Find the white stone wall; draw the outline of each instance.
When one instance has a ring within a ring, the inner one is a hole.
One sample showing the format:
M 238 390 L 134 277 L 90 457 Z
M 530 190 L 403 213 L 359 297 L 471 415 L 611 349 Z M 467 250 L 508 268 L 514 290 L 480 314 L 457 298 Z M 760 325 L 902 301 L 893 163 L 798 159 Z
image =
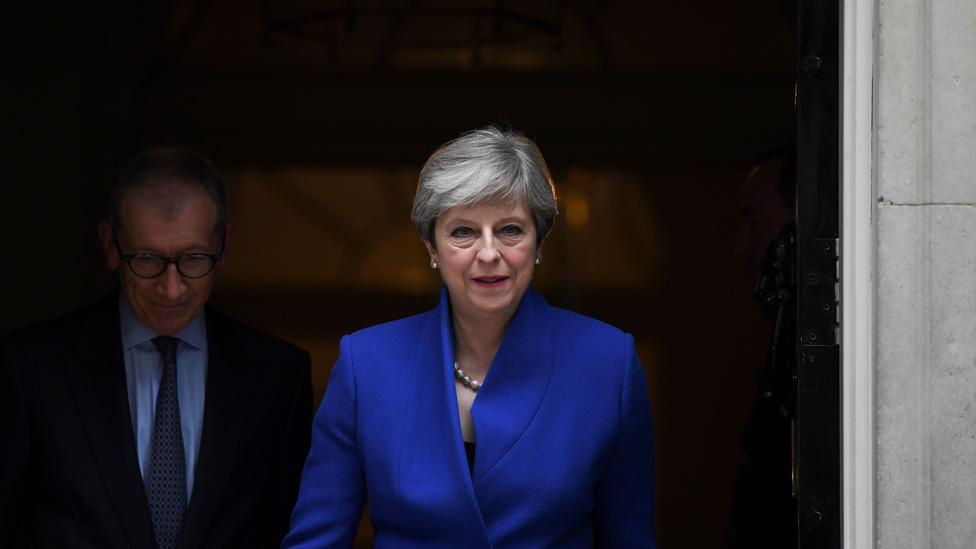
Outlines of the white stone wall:
M 877 277 L 875 301 L 876 327 L 875 414 L 875 540 L 878 548 L 930 549 L 973 549 L 976 545 L 976 0 L 880 0 L 877 10 L 875 101 L 875 149 Z

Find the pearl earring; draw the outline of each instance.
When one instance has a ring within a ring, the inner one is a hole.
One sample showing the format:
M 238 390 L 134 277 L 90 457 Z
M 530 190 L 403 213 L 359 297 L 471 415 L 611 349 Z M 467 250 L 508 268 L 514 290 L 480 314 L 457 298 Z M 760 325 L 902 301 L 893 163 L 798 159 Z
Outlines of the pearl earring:
M 535 265 L 540 265 L 541 263 L 541 256 L 535 259 Z
M 438 268 L 438 264 L 436 260 L 432 258 L 430 264 L 432 269 L 436 270 Z

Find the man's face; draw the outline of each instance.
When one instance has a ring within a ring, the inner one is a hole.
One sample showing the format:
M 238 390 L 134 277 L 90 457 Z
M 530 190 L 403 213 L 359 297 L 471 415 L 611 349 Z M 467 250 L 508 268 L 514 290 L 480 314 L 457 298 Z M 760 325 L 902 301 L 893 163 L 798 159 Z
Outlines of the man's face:
M 221 243 L 213 230 L 217 221 L 217 208 L 213 201 L 204 191 L 188 187 L 175 207 L 163 208 L 152 200 L 138 194 L 125 195 L 121 203 L 121 228 L 114 236 L 124 255 L 148 253 L 171 257 L 192 253 L 218 254 Z M 137 276 L 122 262 L 111 238 L 111 228 L 105 224 L 100 229 L 102 243 L 106 253 L 108 268 L 118 271 L 122 290 L 133 313 L 141 323 L 163 335 L 174 335 L 184 328 L 202 310 L 210 295 L 213 284 L 213 273 L 201 278 L 189 279 L 180 275 L 174 264 L 168 265 L 164 273 L 156 278 L 148 279 Z
M 777 186 L 784 164 L 782 159 L 770 159 L 754 167 L 750 172 L 742 188 L 740 199 L 741 226 L 735 249 L 736 253 L 751 270 L 759 271 L 769 245 L 783 227 L 792 220 L 792 215 L 779 193 Z

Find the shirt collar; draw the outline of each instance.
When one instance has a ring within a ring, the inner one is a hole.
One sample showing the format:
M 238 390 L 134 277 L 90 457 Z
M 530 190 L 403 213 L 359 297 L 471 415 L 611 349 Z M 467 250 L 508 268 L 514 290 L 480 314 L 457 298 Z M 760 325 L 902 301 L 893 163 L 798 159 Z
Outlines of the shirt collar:
M 120 325 L 123 349 L 129 349 L 144 344 L 161 334 L 144 325 L 135 317 L 125 297 L 124 293 L 120 292 L 119 301 Z M 187 326 L 173 336 L 179 340 L 200 350 L 207 350 L 206 324 L 204 312 L 200 311 L 190 322 Z

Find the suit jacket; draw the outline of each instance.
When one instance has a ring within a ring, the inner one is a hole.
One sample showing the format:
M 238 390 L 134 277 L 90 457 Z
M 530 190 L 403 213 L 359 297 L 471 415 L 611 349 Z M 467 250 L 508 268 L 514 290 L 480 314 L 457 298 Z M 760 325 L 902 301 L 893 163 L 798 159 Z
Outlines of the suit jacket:
M 440 306 L 431 312 L 362 330 L 343 338 L 329 385 L 313 425 L 313 443 L 305 468 L 290 533 L 282 546 L 292 548 L 349 547 L 367 494 L 377 547 L 589 547 L 595 544 L 610 547 L 654 547 L 653 460 L 650 406 L 645 378 L 636 356 L 632 337 L 606 324 L 552 306 L 530 289 L 522 300 L 471 410 L 477 439 L 473 472 L 469 471 L 460 429 L 453 373 L 453 332 L 447 294 L 443 291 Z
M 10 335 L 3 341 L 0 372 L 0 547 L 11 547 L 17 535 L 25 535 L 35 548 L 154 548 L 152 525 L 136 452 L 127 394 L 119 325 L 117 292 L 96 304 L 71 315 Z M 296 497 L 301 468 L 308 449 L 312 408 L 308 353 L 249 328 L 208 307 L 207 312 L 208 364 L 203 425 L 194 489 L 186 510 L 177 548 L 277 547 L 287 528 L 287 522 Z

